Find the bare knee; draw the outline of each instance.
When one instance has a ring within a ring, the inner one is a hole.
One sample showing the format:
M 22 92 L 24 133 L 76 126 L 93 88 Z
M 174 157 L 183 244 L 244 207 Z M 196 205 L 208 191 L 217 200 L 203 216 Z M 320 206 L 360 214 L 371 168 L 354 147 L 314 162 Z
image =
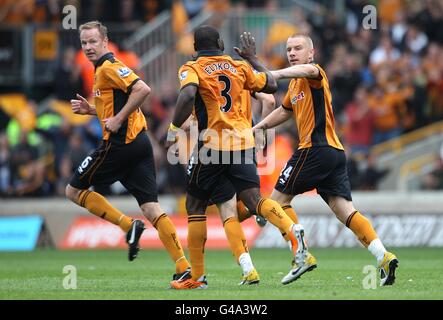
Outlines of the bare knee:
M 152 223 L 154 222 L 156 218 L 157 218 L 164 213 L 159 203 L 157 202 L 148 202 L 141 205 L 140 206 L 141 209 L 144 216 Z
M 235 194 L 234 197 L 227 201 L 223 203 L 219 204 L 217 204 L 222 222 L 226 221 L 228 219 L 233 217 L 237 218 L 238 217 L 237 210 L 236 205 L 237 207 L 237 200 Z
M 331 209 L 339 220 L 344 224 L 345 224 L 349 216 L 355 211 L 356 211 L 355 207 L 353 205 L 352 201 L 347 200 L 342 197 L 338 196 L 329 196 L 328 199 L 328 204 Z
M 270 197 L 271 199 L 275 201 L 282 206 L 290 205 L 291 201 L 292 201 L 293 197 L 292 195 L 285 194 L 274 189 Z
M 68 184 L 65 189 L 65 196 L 70 200 L 75 203 L 77 203 L 78 198 L 80 193 L 82 190 L 75 188 Z

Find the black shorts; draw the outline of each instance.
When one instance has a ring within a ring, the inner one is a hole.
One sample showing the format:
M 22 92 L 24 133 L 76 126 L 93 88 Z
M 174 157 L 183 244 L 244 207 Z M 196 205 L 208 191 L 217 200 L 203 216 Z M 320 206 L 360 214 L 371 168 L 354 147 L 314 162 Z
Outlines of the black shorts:
M 250 149 L 239 151 L 219 151 L 201 147 L 199 150 L 194 152 L 190 159 L 187 172 L 188 177 L 187 192 L 192 196 L 201 200 L 209 200 L 211 197 L 213 203 L 220 203 L 231 199 L 234 193 L 239 193 L 245 190 L 253 188 L 260 188 L 260 181 L 258 175 L 254 149 Z M 224 178 L 228 180 L 233 186 L 233 190 L 227 185 L 223 187 Z M 224 189 L 225 187 L 229 189 L 227 193 Z
M 221 204 L 228 201 L 232 199 L 236 193 L 236 189 L 235 189 L 233 184 L 225 177 L 223 176 L 212 193 L 211 193 L 208 205 L 219 204 Z
M 297 195 L 316 188 L 321 197 L 327 202 L 327 196 L 332 195 L 340 196 L 352 202 L 350 184 L 347 172 L 346 161 L 346 157 L 344 151 L 326 146 L 324 147 L 314 147 L 297 150 L 292 156 L 283 169 L 275 186 L 276 190 L 286 194 Z
M 91 186 L 101 184 L 108 185 L 118 181 L 137 199 L 139 205 L 149 202 L 158 202 L 155 167 L 152 147 L 145 130 L 138 134 L 135 140 L 128 144 L 118 145 L 109 141 L 103 141 L 101 146 L 84 159 L 73 175 L 69 184 L 73 187 L 79 189 L 87 189 Z

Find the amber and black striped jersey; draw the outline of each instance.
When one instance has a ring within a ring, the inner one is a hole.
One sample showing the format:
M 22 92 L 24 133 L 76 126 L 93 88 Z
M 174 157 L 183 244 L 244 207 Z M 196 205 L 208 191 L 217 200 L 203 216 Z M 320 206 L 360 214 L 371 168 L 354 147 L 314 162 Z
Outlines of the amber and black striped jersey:
M 299 149 L 315 146 L 331 146 L 338 149 L 343 150 L 343 147 L 339 140 L 334 127 L 334 118 L 332 106 L 332 98 L 327 77 L 323 69 L 318 64 L 314 65 L 319 69 L 320 74 L 318 79 L 300 78 L 292 79 L 287 92 L 282 103 L 282 107 L 293 112 L 293 116 L 297 126 L 299 137 Z
M 132 113 L 128 117 L 116 133 L 111 133 L 105 130 L 103 124 L 102 120 L 116 115 L 124 106 L 127 102 L 133 86 L 140 78 L 130 69 L 117 59 L 109 52 L 100 58 L 95 65 L 95 74 L 93 92 L 95 106 L 98 117 L 102 126 L 103 140 L 109 140 L 115 142 L 128 144 L 134 140 L 140 131 L 147 129 L 147 122 L 142 112 L 139 107 Z
M 191 84 L 198 87 L 194 105 L 194 113 L 198 121 L 199 132 L 206 131 L 203 137 L 206 147 L 213 149 L 228 151 L 248 149 L 254 147 L 254 140 L 251 128 L 251 111 L 250 103 L 245 103 L 246 99 L 250 100 L 249 91 L 260 91 L 265 87 L 267 79 L 265 73 L 255 72 L 247 62 L 235 60 L 219 51 L 200 51 L 196 61 L 189 61 L 180 68 L 178 73 L 181 89 Z
M 255 97 L 255 91 L 243 90 L 241 95 L 243 96 L 241 98 L 242 110 L 246 110 L 243 113 L 247 120 L 247 121 L 251 123 L 251 127 L 253 127 L 254 126 L 252 114 L 252 108 L 251 97 Z M 192 115 L 194 118 L 194 120 L 196 120 L 195 109 L 193 109 Z

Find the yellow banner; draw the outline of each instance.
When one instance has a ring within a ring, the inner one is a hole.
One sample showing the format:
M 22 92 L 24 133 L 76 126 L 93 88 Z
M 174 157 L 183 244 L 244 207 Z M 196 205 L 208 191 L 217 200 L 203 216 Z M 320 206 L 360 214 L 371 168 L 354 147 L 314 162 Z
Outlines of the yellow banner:
M 56 31 L 50 30 L 37 30 L 34 34 L 34 55 L 35 59 L 40 60 L 52 60 L 56 59 L 57 55 L 57 51 L 58 35 Z

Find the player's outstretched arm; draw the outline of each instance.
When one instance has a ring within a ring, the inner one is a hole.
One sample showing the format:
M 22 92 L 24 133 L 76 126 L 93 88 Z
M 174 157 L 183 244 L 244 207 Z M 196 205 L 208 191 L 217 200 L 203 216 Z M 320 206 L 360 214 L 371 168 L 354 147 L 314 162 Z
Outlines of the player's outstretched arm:
M 303 64 L 299 65 L 295 65 L 284 69 L 274 70 L 276 71 L 270 71 L 273 76 L 276 80 L 280 79 L 303 78 L 307 78 L 318 79 L 320 75 L 320 72 L 318 68 L 311 64 Z
M 253 130 L 262 129 L 267 129 L 272 128 L 288 120 L 292 116 L 292 112 L 282 107 L 280 107 L 271 112 L 268 116 L 253 127 Z
M 249 32 L 245 32 L 240 36 L 241 40 L 241 49 L 234 47 L 234 49 L 237 53 L 241 57 L 248 61 L 255 70 L 266 73 L 267 78 L 267 82 L 265 86 L 262 90 L 262 92 L 267 93 L 272 93 L 276 92 L 278 87 L 276 81 L 269 70 L 259 61 L 256 55 L 255 39 Z

